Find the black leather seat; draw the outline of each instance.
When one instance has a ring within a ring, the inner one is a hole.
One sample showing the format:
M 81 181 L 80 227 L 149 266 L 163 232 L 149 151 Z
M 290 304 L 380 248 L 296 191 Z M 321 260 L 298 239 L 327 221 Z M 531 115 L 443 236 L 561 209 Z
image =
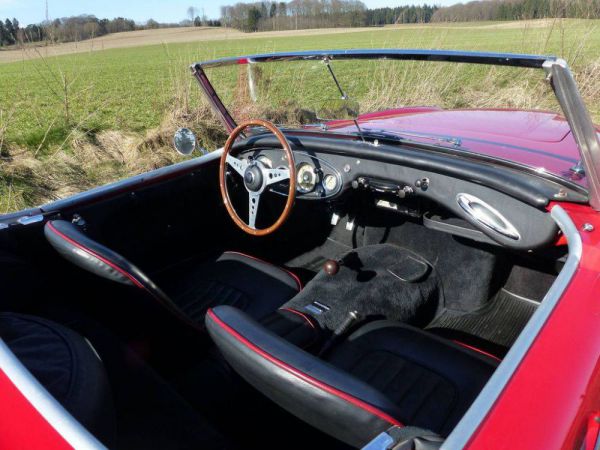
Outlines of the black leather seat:
M 115 413 L 108 378 L 100 358 L 87 340 L 73 331 L 56 323 L 33 316 L 11 313 L 0 313 L 0 337 L 20 361 L 57 401 L 91 432 L 108 446 L 115 441 Z
M 340 344 L 333 347 L 323 360 L 304 351 L 277 336 L 239 310 L 224 305 L 208 311 L 206 318 L 207 329 L 223 355 L 237 372 L 256 388 L 291 413 L 327 433 L 353 446 L 362 447 L 380 433 L 393 426 L 419 427 L 446 436 L 461 418 L 497 367 L 498 360 L 416 328 L 389 321 L 376 321 L 362 326 Z
M 296 294 L 302 287 L 298 278 L 288 271 L 256 258 L 236 252 L 226 252 L 210 263 L 193 262 L 159 278 L 160 287 L 136 266 L 122 256 L 92 239 L 82 232 L 78 226 L 64 220 L 55 220 L 47 223 L 45 227 L 45 235 L 50 244 L 65 258 L 81 268 L 107 279 L 143 290 L 150 297 L 160 303 L 182 320 L 195 328 L 202 328 L 204 315 L 210 306 L 227 304 L 236 306 L 258 320 L 263 320 Z

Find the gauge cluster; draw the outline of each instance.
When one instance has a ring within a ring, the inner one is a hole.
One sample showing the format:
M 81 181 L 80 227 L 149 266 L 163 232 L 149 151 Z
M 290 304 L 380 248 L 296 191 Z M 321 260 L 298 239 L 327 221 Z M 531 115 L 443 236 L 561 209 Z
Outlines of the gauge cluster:
M 297 190 L 296 194 L 298 199 L 324 199 L 332 197 L 339 193 L 342 187 L 342 178 L 339 173 L 332 164 L 322 159 L 301 151 L 295 151 L 294 154 L 296 161 L 296 182 Z M 288 168 L 288 163 L 287 159 L 281 150 L 267 148 L 254 150 L 250 156 L 266 167 L 271 168 Z M 287 195 L 289 187 L 289 181 L 283 181 L 283 182 L 270 186 L 270 190 L 276 193 Z

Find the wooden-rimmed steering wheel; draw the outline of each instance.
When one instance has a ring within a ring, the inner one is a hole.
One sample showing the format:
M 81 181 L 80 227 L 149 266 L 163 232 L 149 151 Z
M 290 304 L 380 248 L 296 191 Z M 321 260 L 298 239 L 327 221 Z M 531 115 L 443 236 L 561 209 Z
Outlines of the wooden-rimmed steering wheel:
M 232 131 L 224 147 L 220 162 L 220 188 L 224 204 L 233 221 L 245 232 L 255 236 L 262 236 L 270 234 L 279 229 L 289 216 L 295 199 L 296 187 L 296 169 L 294 156 L 288 141 L 282 132 L 273 123 L 259 119 L 255 119 L 242 122 Z M 289 168 L 269 168 L 257 160 L 243 159 L 237 158 L 230 153 L 236 138 L 249 126 L 257 126 L 264 127 L 275 135 L 285 153 Z M 261 229 L 255 227 L 260 197 L 268 186 L 289 179 L 289 189 L 285 206 L 280 216 L 271 226 Z M 247 223 L 239 217 L 231 202 L 226 182 L 227 164 L 243 178 L 244 185 L 249 195 L 249 219 Z

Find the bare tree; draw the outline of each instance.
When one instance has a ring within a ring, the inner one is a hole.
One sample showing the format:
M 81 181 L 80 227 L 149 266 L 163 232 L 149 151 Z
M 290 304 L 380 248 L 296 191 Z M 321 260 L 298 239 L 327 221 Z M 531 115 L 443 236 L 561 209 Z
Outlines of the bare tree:
M 195 6 L 189 6 L 187 10 L 187 14 L 191 22 L 193 23 L 196 16 L 197 8 L 193 7 Z

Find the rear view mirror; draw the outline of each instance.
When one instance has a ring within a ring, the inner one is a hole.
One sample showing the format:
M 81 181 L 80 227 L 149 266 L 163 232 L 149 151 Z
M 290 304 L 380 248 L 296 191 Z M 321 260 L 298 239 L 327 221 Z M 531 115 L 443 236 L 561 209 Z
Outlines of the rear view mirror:
M 197 140 L 195 135 L 190 129 L 186 128 L 181 128 L 176 131 L 174 138 L 174 145 L 177 152 L 183 155 L 188 156 L 196 149 L 197 144 Z
M 328 100 L 320 106 L 316 112 L 317 116 L 320 121 L 347 120 L 356 120 L 359 115 L 359 105 L 356 101 L 345 98 L 340 98 L 338 99 L 332 99 Z

